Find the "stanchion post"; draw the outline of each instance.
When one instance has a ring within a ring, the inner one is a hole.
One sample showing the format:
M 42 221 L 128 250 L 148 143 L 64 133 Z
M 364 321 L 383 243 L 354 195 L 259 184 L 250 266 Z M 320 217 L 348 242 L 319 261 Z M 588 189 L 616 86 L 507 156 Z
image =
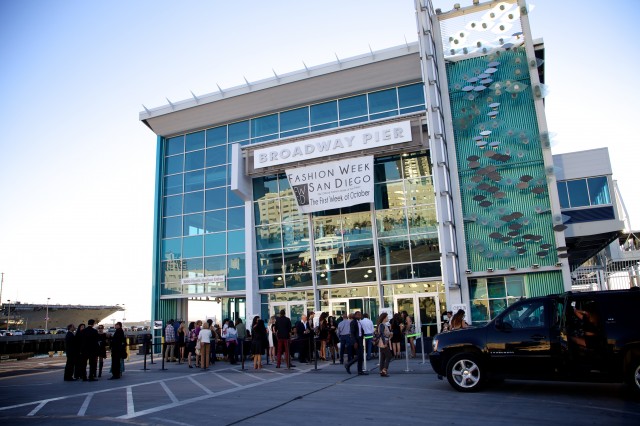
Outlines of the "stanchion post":
M 426 363 L 425 358 L 424 338 L 424 337 L 423 333 L 422 335 L 421 333 L 421 338 L 422 356 L 422 364 L 424 364 Z
M 240 345 L 241 364 L 241 370 L 245 370 L 244 363 L 245 365 L 244 348 L 244 339 L 241 344 L 239 340 L 239 339 L 237 340 Z M 235 357 L 235 354 L 234 355 Z
M 144 359 L 143 366 L 143 371 L 146 371 L 147 369 L 147 339 L 145 338 L 144 337 L 143 344 Z
M 372 336 L 363 336 L 362 345 L 363 343 L 363 349 L 362 347 L 363 353 L 363 371 L 368 371 L 367 366 L 367 355 L 366 351 L 367 345 L 367 339 L 371 339 L 374 337 Z
M 161 370 L 165 370 L 165 359 L 166 347 L 166 343 L 164 337 L 161 337 L 161 345 L 162 351 L 161 355 L 162 361 Z
M 313 338 L 314 346 L 314 359 L 315 365 L 314 369 L 316 370 L 318 369 L 317 364 L 318 360 L 317 341 L 317 337 L 315 337 Z
M 409 372 L 413 370 L 409 369 L 409 351 L 407 350 L 408 346 L 408 337 L 409 336 L 405 335 L 405 349 L 406 367 L 405 372 Z
M 152 335 L 151 338 L 151 359 L 150 364 L 154 365 L 155 363 L 153 357 L 153 356 L 155 349 L 155 336 Z

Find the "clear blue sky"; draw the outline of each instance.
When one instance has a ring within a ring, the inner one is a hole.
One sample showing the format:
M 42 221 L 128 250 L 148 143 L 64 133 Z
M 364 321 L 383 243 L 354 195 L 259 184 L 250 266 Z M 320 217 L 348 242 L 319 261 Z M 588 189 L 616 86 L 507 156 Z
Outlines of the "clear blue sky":
M 73 0 L 63 1 L 7 0 L 0 2 L 0 124 L 0 271 L 6 273 L 2 298 L 43 304 L 49 296 L 52 303 L 95 304 L 126 304 L 128 320 L 149 319 L 152 255 L 155 135 L 137 120 L 143 103 L 150 108 L 190 97 L 189 89 L 198 95 L 217 91 L 216 84 L 226 88 L 272 76 L 272 70 L 282 73 L 324 63 L 369 52 L 417 40 L 413 0 L 329 0 L 314 2 L 286 0 L 267 2 L 195 1 L 184 2 L 152 0 L 98 2 Z M 530 16 L 534 37 L 543 37 L 546 45 L 546 79 L 551 91 L 547 99 L 547 118 L 550 130 L 557 133 L 554 153 L 609 146 L 614 170 L 634 224 L 639 220 L 640 202 L 635 191 L 639 137 L 633 130 L 638 92 L 635 82 L 640 66 L 635 50 L 635 21 L 640 15 L 640 2 L 633 0 L 590 1 L 580 0 L 538 0 Z M 438 1 L 434 5 L 448 11 L 455 1 Z

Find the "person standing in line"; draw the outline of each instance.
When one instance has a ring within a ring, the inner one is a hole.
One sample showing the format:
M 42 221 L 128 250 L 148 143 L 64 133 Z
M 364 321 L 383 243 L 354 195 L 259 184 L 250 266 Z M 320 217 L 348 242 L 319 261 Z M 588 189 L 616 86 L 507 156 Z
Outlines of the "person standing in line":
M 120 379 L 121 377 L 121 362 L 126 356 L 126 340 L 121 322 L 117 322 L 115 325 L 115 331 L 111 339 L 111 370 L 112 376 L 107 380 Z
M 319 359 L 325 361 L 326 361 L 326 355 L 327 343 L 329 339 L 329 327 L 327 318 L 329 313 L 323 312 L 320 314 L 319 323 L 318 339 L 320 342 L 320 348 Z
M 413 322 L 412 318 L 406 311 L 402 311 L 402 315 L 404 322 L 404 335 L 409 336 L 415 334 L 415 326 Z M 410 357 L 415 359 L 416 355 L 415 337 L 407 337 L 407 341 L 410 345 L 411 353 Z M 405 350 L 409 350 L 406 347 Z
M 287 369 L 292 367 L 289 349 L 290 337 L 292 328 L 291 321 L 286 315 L 285 309 L 282 309 L 276 321 L 275 325 L 278 345 L 277 348 L 277 359 L 276 368 L 280 368 L 283 350 L 285 353 Z
M 83 330 L 81 338 L 83 358 L 82 364 L 85 369 L 88 361 L 89 367 L 89 372 L 88 381 L 97 381 L 96 375 L 97 371 L 98 343 L 98 332 L 94 328 L 95 321 L 91 319 L 87 322 L 87 327 Z
M 239 316 L 236 320 L 235 325 L 237 336 L 237 343 L 235 353 L 236 357 L 238 358 L 248 355 L 244 351 L 244 344 L 247 337 L 247 330 L 245 325 Z M 252 327 L 255 326 L 255 321 L 256 323 L 258 317 L 255 317 L 253 321 Z M 253 329 L 249 332 L 253 333 Z
M 339 339 L 337 333 L 337 326 L 336 320 L 334 316 L 328 316 L 329 334 L 329 338 L 328 342 L 331 354 L 332 359 L 334 363 L 337 357 L 338 349 L 337 344 L 338 346 Z
M 229 360 L 231 364 L 237 364 L 236 349 L 238 343 L 237 336 L 237 331 L 233 322 L 234 321 L 230 321 L 227 330 L 227 337 L 226 341 Z
M 355 358 L 348 362 L 345 366 L 347 373 L 351 374 L 350 366 L 357 361 L 358 375 L 368 375 L 368 373 L 363 370 L 364 354 L 363 339 L 364 335 L 361 323 L 360 322 L 362 316 L 360 311 L 356 311 L 350 324 L 351 340 L 356 355 Z
M 464 319 L 465 315 L 465 311 L 463 309 L 459 309 L 456 313 L 452 318 L 450 324 L 450 329 L 453 330 L 462 329 L 468 327 L 467 323 Z
M 299 344 L 299 356 L 298 360 L 300 363 L 304 363 L 308 362 L 310 358 L 309 351 L 310 346 L 309 339 L 310 334 L 313 340 L 313 334 L 310 328 L 310 323 L 308 320 L 306 315 L 302 315 L 300 320 L 296 322 L 295 326 L 297 339 L 296 338 L 296 343 Z
M 165 329 L 165 343 L 166 347 L 164 356 L 165 358 L 165 362 L 175 362 L 174 348 L 175 350 L 175 330 L 173 325 L 175 320 L 170 319 Z
M 256 326 L 251 329 L 252 337 L 252 350 L 254 365 L 254 369 L 262 369 L 262 355 L 264 351 L 264 343 L 266 336 L 266 330 L 265 325 L 263 320 L 258 318 Z
M 377 321 L 377 331 L 380 337 L 378 342 L 379 354 L 379 360 L 380 376 L 384 377 L 388 377 L 388 367 L 393 355 L 390 348 L 391 342 L 391 335 L 392 335 L 388 321 L 388 314 L 384 311 L 379 317 Z
M 353 357 L 353 352 L 350 340 L 350 324 L 351 320 L 345 311 L 342 316 L 342 320 L 338 325 L 338 335 L 340 342 L 340 351 L 339 356 L 340 360 L 340 364 L 344 364 L 344 355 L 346 351 L 348 356 L 348 361 L 351 361 Z
M 209 366 L 210 348 L 212 333 L 209 327 L 209 323 L 204 323 L 197 339 L 200 341 L 200 351 L 201 365 L 203 370 L 207 370 Z
M 275 363 L 277 358 L 275 356 L 276 352 L 276 342 L 277 342 L 275 326 L 275 316 L 271 316 L 268 322 L 268 342 L 269 348 L 268 355 L 270 362 Z
M 107 339 L 107 335 L 104 330 L 104 326 L 99 324 L 98 329 L 98 377 L 101 377 L 105 359 L 107 355 L 106 356 Z
M 76 350 L 76 354 L 75 377 L 82 380 L 87 382 L 86 363 L 85 361 L 83 365 L 84 358 L 83 349 L 83 334 L 86 327 L 85 323 L 80 323 L 75 333 L 74 343 Z
M 360 322 L 362 327 L 365 339 L 364 341 L 366 346 L 366 359 L 371 361 L 372 347 L 372 340 L 374 329 L 374 324 L 370 319 L 368 313 L 364 313 Z
M 76 327 L 72 324 L 68 324 L 67 331 L 65 338 L 65 342 L 66 362 L 64 372 L 64 381 L 74 381 L 80 378 L 75 375 L 76 371 L 76 367 L 78 363 L 77 356 L 78 358 L 78 349 L 77 344 L 74 333 Z
M 390 323 L 391 327 L 392 337 L 391 339 L 392 351 L 396 359 L 401 359 L 401 351 L 402 329 L 402 320 L 400 314 L 396 312 L 393 316 Z
M 185 360 L 186 334 L 185 324 L 184 321 L 180 321 L 177 333 L 177 338 L 178 358 L 179 356 L 178 362 L 180 363 L 187 360 Z
M 195 332 L 195 322 L 190 322 L 188 327 L 187 336 L 186 338 L 188 341 L 186 348 L 187 350 L 188 368 L 193 368 L 192 361 L 192 356 L 195 357 L 195 348 L 198 336 Z

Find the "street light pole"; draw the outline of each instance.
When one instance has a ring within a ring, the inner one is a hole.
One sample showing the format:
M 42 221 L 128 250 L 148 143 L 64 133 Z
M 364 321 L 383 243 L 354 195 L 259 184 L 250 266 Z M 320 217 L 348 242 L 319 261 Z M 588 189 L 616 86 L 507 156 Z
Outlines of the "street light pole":
M 47 298 L 46 312 L 45 323 L 45 333 L 48 333 L 49 329 L 48 328 L 48 324 L 49 318 L 48 314 L 49 302 L 50 298 Z
M 8 299 L 7 301 L 8 305 L 7 316 L 7 322 L 6 329 L 8 332 L 9 328 L 10 316 L 11 300 Z

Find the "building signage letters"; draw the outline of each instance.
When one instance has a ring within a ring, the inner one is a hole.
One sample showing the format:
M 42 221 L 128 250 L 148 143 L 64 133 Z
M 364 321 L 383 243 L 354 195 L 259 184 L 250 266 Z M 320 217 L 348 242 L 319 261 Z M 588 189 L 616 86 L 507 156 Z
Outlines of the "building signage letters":
M 323 137 L 315 138 L 272 146 L 254 150 L 254 169 L 301 161 L 344 153 L 364 150 L 375 147 L 411 141 L 411 130 L 410 121 L 394 123 L 346 132 Z
M 294 192 L 300 211 L 304 213 L 308 213 L 373 202 L 374 200 L 373 156 L 352 158 L 294 169 L 287 169 L 286 174 L 290 185 Z
M 219 283 L 225 281 L 225 275 L 211 275 L 213 276 L 198 277 L 186 278 L 182 278 L 180 282 L 182 285 L 199 284 Z

